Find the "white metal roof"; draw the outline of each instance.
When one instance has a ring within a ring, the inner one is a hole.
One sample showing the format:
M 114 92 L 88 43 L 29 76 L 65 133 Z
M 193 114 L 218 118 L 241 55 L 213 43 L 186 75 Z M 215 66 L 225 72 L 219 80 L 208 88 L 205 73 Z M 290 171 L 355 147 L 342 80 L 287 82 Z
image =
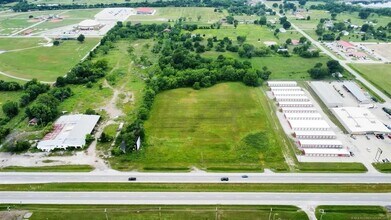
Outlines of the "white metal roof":
M 288 118 L 322 118 L 322 115 L 318 113 L 284 113 L 285 117 Z
M 269 81 L 267 82 L 269 87 L 273 87 L 276 86 L 280 87 L 289 86 L 296 86 L 297 84 L 297 82 L 295 81 Z
M 288 119 L 289 123 L 293 129 L 296 128 L 331 128 L 325 120 L 289 120 Z
M 270 87 L 272 91 L 278 91 L 276 90 L 281 91 L 290 91 L 294 90 L 296 91 L 300 91 L 303 89 L 300 87 Z
M 301 145 L 335 145 L 342 146 L 342 142 L 338 140 L 332 139 L 314 139 L 316 140 L 308 139 L 300 139 L 299 141 Z
M 331 108 L 336 116 L 344 126 L 350 133 L 374 133 L 372 132 L 379 133 L 391 133 L 391 131 L 373 114 L 366 108 L 354 107 L 344 107 L 340 108 Z
M 305 111 L 306 112 L 310 111 L 313 112 L 317 112 L 317 109 L 312 107 L 281 107 L 281 108 L 283 112 L 292 111 L 301 112 Z
M 344 85 L 351 93 L 359 102 L 366 103 L 370 102 L 369 98 L 368 98 L 357 84 L 351 81 L 347 81 L 343 83 L 343 87 Z
M 292 101 L 299 100 L 305 100 L 309 101 L 309 98 L 306 96 L 289 96 L 283 95 L 285 96 L 277 96 L 275 97 L 277 101 L 278 100 L 288 100 Z
M 345 148 L 307 148 L 302 150 L 305 152 L 303 153 L 308 154 L 326 154 L 341 155 L 339 154 L 345 155 L 349 155 L 350 157 L 350 152 Z
M 92 27 L 100 25 L 100 23 L 99 22 L 95 20 L 87 19 L 88 20 L 84 20 L 80 22 L 78 26 L 81 27 Z
M 315 92 L 327 106 L 333 105 L 336 106 L 341 106 L 343 105 L 343 101 L 342 98 L 329 83 L 319 81 L 315 81 L 308 83 Z
M 282 101 L 277 103 L 280 103 L 278 104 L 282 106 L 285 105 L 294 105 L 298 106 L 303 105 L 309 105 L 313 106 L 312 102 L 308 101 L 307 102 L 301 101 L 296 102 L 294 101 Z
M 335 136 L 336 134 L 331 130 L 327 130 L 325 131 L 296 131 L 294 132 L 296 136 L 301 135 L 324 135 Z
M 55 122 L 55 126 L 59 130 L 51 132 L 53 136 L 49 139 L 45 139 L 40 141 L 37 146 L 38 149 L 47 150 L 52 150 L 59 147 L 76 146 L 81 146 L 85 145 L 85 141 L 86 135 L 91 133 L 94 128 L 100 117 L 99 115 L 85 115 L 80 114 L 76 115 L 66 115 L 62 116 Z
M 273 95 L 276 96 L 284 96 L 288 95 L 297 96 L 304 96 L 306 95 L 304 91 L 297 90 L 295 91 L 289 91 L 279 90 L 275 90 L 277 91 L 273 91 Z

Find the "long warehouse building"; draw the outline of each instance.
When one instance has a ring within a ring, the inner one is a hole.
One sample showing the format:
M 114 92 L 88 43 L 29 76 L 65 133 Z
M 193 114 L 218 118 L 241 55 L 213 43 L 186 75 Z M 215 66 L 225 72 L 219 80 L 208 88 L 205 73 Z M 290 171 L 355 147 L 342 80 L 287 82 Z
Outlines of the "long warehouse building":
M 313 103 L 311 102 L 299 102 L 289 101 L 291 102 L 287 101 L 282 101 L 277 104 L 281 107 L 314 107 Z
M 302 150 L 306 156 L 313 156 L 320 157 L 318 156 L 327 157 L 350 157 L 350 153 L 347 149 L 343 148 L 336 148 L 328 149 L 330 148 L 325 149 L 317 148 L 307 148 Z
M 284 113 L 316 113 L 319 111 L 315 108 L 307 107 L 281 107 L 281 111 Z
M 328 124 L 325 120 L 288 120 L 288 122 L 293 131 L 304 131 L 306 130 L 309 131 L 325 131 L 330 130 L 330 126 Z
M 304 96 L 277 96 L 275 97 L 276 101 L 281 102 L 307 102 L 311 100 L 308 97 Z
M 295 87 L 297 86 L 297 82 L 293 81 L 268 81 L 267 83 L 269 87 Z
M 273 91 L 272 93 L 275 97 L 280 96 L 306 96 L 305 92 L 303 91 L 286 91 L 276 90 L 278 91 Z
M 331 130 L 327 130 L 329 131 L 295 131 L 293 134 L 293 136 L 299 139 L 336 139 L 337 137 L 335 133 Z
M 341 141 L 337 140 L 324 140 L 320 139 L 316 140 L 306 139 L 300 139 L 298 142 L 300 146 L 300 147 L 305 148 L 342 148 L 343 146 Z
M 289 120 L 322 120 L 322 115 L 318 113 L 284 113 L 285 118 Z
M 302 88 L 298 87 L 270 87 L 272 92 L 277 91 L 302 91 Z

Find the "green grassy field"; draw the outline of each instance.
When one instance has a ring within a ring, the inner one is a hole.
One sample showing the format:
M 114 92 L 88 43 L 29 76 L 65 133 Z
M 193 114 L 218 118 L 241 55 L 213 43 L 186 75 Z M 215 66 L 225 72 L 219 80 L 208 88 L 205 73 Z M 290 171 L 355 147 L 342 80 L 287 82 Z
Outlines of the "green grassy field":
M 270 120 L 264 108 L 266 98 L 259 88 L 247 87 L 240 83 L 222 83 L 209 88 L 197 91 L 190 88 L 179 89 L 163 92 L 156 97 L 151 113 L 150 119 L 145 124 L 147 142 L 141 151 L 118 159 L 111 164 L 114 168 L 121 169 L 163 170 L 168 169 L 187 170 L 192 166 L 204 168 L 223 170 L 247 170 L 260 171 L 265 167 L 276 169 L 286 169 L 282 154 L 279 135 L 272 130 Z
M 0 191 L 75 191 L 86 191 L 105 192 L 109 191 L 122 192 L 286 192 L 307 193 L 311 192 L 326 193 L 340 193 L 344 192 L 357 193 L 382 193 L 391 192 L 391 184 L 302 184 L 288 183 L 284 184 L 278 183 L 140 183 L 134 182 L 132 183 L 52 183 L 30 184 L 0 184 Z
M 188 219 L 228 219 L 232 220 L 247 219 L 252 219 L 256 220 L 267 219 L 272 208 L 274 215 L 282 219 L 296 220 L 304 220 L 308 219 L 307 215 L 299 208 L 292 206 L 223 206 L 219 205 L 215 206 L 196 205 L 191 206 L 169 205 L 87 205 L 27 205 L 5 204 L 0 206 L 0 210 L 7 210 L 7 206 L 10 206 L 11 210 L 28 210 L 33 213 L 31 220 L 49 219 L 68 220 L 89 219 L 104 220 L 109 219 L 116 220 L 135 219 L 140 220 L 163 219 L 177 220 Z
M 379 89 L 384 92 L 384 93 L 390 97 L 391 97 L 391 82 L 390 80 L 386 80 L 384 79 L 389 79 L 391 76 L 391 65 L 389 64 L 351 64 L 352 67 L 358 71 L 361 75 L 372 83 Z
M 56 166 L 48 166 L 32 167 L 12 166 L 8 167 L 0 168 L 0 172 L 89 172 L 93 170 L 92 166 L 86 165 L 58 165 Z
M 373 165 L 378 171 L 386 173 L 391 173 L 391 163 L 373 163 Z
M 59 76 L 63 76 L 83 57 L 98 43 L 99 39 L 95 38 L 90 38 L 81 44 L 76 41 L 65 41 L 60 44 L 60 46 L 46 47 L 41 47 L 17 51 L 8 52 L 0 54 L 0 70 L 11 75 L 29 79 L 36 78 L 43 81 L 54 81 Z M 0 39 L 0 46 L 7 43 L 9 39 Z M 22 44 L 28 44 L 24 39 Z M 37 41 L 32 38 L 33 43 Z M 19 47 L 19 49 L 23 49 L 25 47 Z M 14 41 L 17 45 L 17 40 Z
M 134 22 L 165 22 L 179 19 L 180 17 L 185 18 L 187 22 L 197 22 L 197 24 L 211 24 L 218 21 L 222 18 L 227 16 L 227 12 L 214 12 L 214 8 L 192 7 L 165 7 L 163 8 L 155 8 L 157 12 L 153 15 L 133 15 L 128 18 L 129 21 Z M 200 19 L 198 19 L 200 15 Z
M 242 61 L 247 60 L 251 62 L 254 68 L 259 69 L 265 66 L 272 72 L 269 79 L 276 80 L 281 80 L 285 79 L 296 80 L 309 80 L 310 77 L 307 71 L 312 68 L 313 68 L 316 63 L 323 63 L 324 66 L 330 59 L 325 56 L 321 56 L 317 58 L 303 58 L 296 55 L 293 55 L 290 57 L 272 56 L 268 57 L 254 57 L 250 59 L 245 58 L 241 58 L 235 53 L 227 52 L 223 53 L 212 51 L 204 53 L 204 56 L 209 57 L 216 57 L 221 54 L 227 57 L 231 57 L 236 58 Z
M 5 117 L 5 116 L 2 109 L 2 105 L 8 101 L 18 102 L 23 93 L 21 92 L 8 92 L 0 91 L 0 118 Z
M 299 163 L 298 165 L 298 169 L 302 172 L 338 172 L 355 173 L 365 172 L 368 170 L 367 169 L 363 164 L 359 163 L 324 163 L 318 162 L 320 163 L 312 162 L 307 162 L 303 163 Z
M 390 220 L 391 216 L 384 207 L 376 206 L 318 206 L 316 209 L 316 218 L 324 220 L 336 220 L 359 219 L 367 219 L 386 220 Z

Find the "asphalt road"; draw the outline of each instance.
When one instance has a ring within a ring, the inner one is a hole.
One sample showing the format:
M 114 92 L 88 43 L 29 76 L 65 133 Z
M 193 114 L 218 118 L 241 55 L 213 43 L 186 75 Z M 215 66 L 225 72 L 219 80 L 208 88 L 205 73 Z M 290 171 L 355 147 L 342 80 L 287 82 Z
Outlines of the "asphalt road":
M 303 206 L 306 205 L 391 205 L 391 193 L 335 193 L 241 193 L 220 193 L 192 192 L 0 192 L 0 203 L 4 204 L 8 203 L 45 204 L 219 204 L 246 205 L 270 204 Z
M 229 177 L 229 182 L 240 183 L 391 183 L 391 174 L 373 174 L 369 173 L 359 174 L 354 174 L 314 173 L 151 173 L 129 172 L 108 172 L 72 173 L 51 173 L 37 172 L 33 173 L 25 172 L 2 172 L 0 175 L 0 184 L 31 183 L 79 182 L 128 182 L 128 177 L 137 177 L 136 182 L 146 182 L 189 183 L 212 183 L 221 182 L 220 177 Z M 242 175 L 247 175 L 249 178 L 242 178 Z

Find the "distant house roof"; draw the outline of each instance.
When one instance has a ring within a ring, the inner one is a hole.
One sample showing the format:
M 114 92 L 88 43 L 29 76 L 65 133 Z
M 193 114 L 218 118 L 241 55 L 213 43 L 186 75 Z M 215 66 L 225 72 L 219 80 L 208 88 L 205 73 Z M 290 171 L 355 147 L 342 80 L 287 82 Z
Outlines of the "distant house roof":
M 139 8 L 137 10 L 138 13 L 153 13 L 155 10 L 151 8 L 143 7 Z
M 299 45 L 300 41 L 298 40 L 293 39 L 291 42 L 292 42 L 292 45 Z
M 349 42 L 341 40 L 337 42 L 338 44 L 339 45 L 346 48 L 353 47 L 355 46 Z

